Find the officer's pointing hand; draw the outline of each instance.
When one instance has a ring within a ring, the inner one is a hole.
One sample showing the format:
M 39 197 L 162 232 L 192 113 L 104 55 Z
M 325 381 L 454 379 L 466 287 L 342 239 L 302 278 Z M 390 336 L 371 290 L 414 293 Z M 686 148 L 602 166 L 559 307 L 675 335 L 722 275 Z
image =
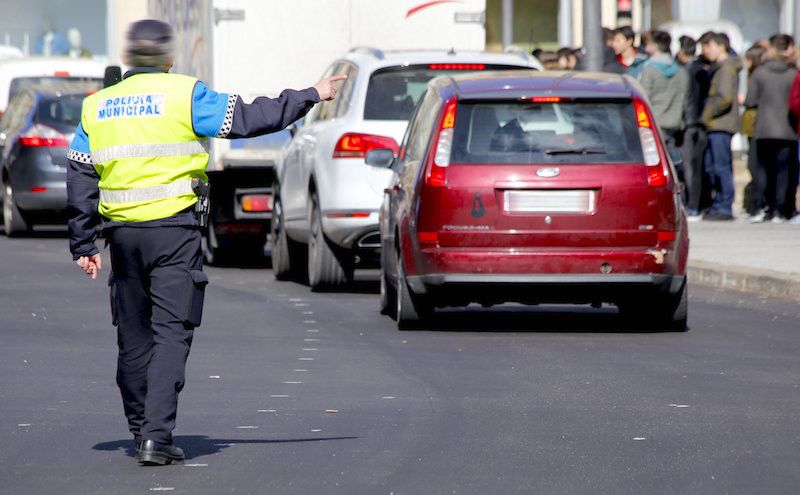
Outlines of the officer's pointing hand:
M 319 81 L 314 87 L 318 93 L 321 101 L 327 101 L 335 99 L 337 93 L 336 82 L 347 79 L 347 75 L 341 75 L 336 75 Z
M 100 253 L 90 256 L 83 256 L 79 258 L 76 262 L 92 279 L 96 279 L 99 272 L 102 268 L 102 259 Z

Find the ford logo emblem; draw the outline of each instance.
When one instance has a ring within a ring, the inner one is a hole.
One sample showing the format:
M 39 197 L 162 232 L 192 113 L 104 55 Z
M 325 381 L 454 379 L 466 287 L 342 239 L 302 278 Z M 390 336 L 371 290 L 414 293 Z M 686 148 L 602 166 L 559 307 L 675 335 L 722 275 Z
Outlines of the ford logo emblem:
M 537 176 L 545 178 L 550 178 L 558 176 L 561 171 L 557 168 L 541 168 L 536 171 Z

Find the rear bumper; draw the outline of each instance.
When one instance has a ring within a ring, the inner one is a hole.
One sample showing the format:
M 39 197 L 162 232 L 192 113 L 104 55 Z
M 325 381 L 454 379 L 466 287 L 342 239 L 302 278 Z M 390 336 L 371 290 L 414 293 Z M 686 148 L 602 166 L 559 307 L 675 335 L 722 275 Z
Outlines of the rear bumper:
M 527 304 L 548 303 L 582 303 L 605 302 L 615 303 L 622 300 L 658 295 L 670 295 L 678 293 L 687 281 L 685 275 L 649 274 L 562 274 L 558 275 L 540 274 L 430 274 L 419 276 L 407 276 L 407 282 L 413 293 L 429 295 L 437 305 L 465 305 L 471 302 L 494 304 L 505 302 L 519 302 Z

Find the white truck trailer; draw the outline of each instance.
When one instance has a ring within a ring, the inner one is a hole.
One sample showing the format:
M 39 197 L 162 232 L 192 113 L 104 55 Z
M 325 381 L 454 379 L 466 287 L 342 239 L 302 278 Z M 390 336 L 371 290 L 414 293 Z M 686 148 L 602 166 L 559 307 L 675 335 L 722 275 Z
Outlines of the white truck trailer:
M 483 50 L 485 46 L 484 0 L 276 0 L 148 0 L 148 15 L 168 21 L 176 30 L 178 46 L 174 72 L 196 76 L 217 91 L 239 94 L 246 102 L 263 95 L 275 97 L 285 88 L 301 89 L 313 85 L 331 62 L 355 46 L 369 45 L 384 49 L 434 49 Z M 204 236 L 204 253 L 208 262 L 234 261 L 264 253 L 270 223 L 274 159 L 279 149 L 290 137 L 288 130 L 258 138 L 234 140 L 213 140 L 208 169 L 211 185 L 211 212 L 208 231 Z

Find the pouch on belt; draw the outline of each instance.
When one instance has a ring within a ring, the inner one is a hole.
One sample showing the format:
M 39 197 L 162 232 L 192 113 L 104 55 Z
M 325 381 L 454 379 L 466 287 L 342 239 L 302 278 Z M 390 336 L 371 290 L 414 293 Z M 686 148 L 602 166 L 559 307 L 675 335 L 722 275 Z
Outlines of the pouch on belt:
M 189 270 L 187 273 L 187 278 L 182 299 L 181 314 L 181 318 L 184 324 L 188 327 L 198 327 L 201 323 L 203 310 L 205 289 L 208 282 L 208 276 L 200 270 Z

